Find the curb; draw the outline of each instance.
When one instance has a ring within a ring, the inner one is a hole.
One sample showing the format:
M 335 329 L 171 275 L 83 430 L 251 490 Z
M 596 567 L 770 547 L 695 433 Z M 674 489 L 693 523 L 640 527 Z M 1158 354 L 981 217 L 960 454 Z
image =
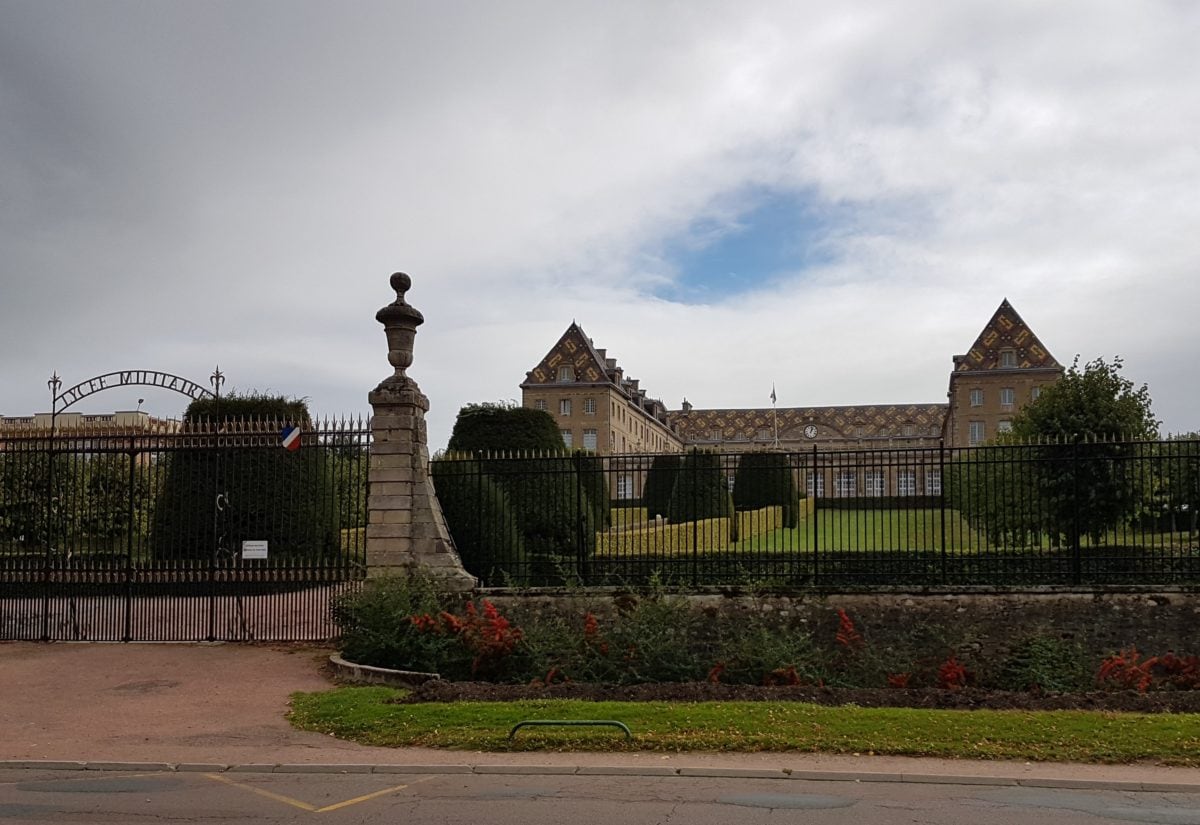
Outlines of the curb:
M 339 654 L 332 654 L 328 659 L 334 674 L 339 680 L 360 684 L 381 684 L 400 687 L 416 687 L 428 681 L 440 679 L 439 674 L 434 673 L 398 670 L 359 664 L 343 659 Z
M 1200 794 L 1200 784 L 1052 778 L 1024 778 L 997 776 L 840 771 L 806 771 L 786 769 L 754 769 L 645 766 L 558 766 L 467 764 L 454 765 L 249 763 L 245 764 L 36 760 L 0 760 L 0 770 L 91 771 L 166 773 L 173 772 L 309 774 L 527 775 L 532 776 L 557 775 L 756 779 L 872 783 L 937 784 L 948 785 L 1030 787 L 1065 789 Z

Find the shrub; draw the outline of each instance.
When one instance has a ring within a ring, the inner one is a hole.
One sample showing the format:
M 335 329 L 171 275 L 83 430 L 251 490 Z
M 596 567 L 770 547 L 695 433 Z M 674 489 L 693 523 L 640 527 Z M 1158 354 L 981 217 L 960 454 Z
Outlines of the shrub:
M 431 474 L 449 531 L 465 568 L 488 586 L 519 586 L 528 583 L 528 557 L 523 538 L 506 491 L 482 471 L 479 461 L 460 459 L 443 459 L 430 462 Z
M 740 684 L 768 684 L 772 683 L 815 684 L 823 682 L 826 675 L 820 659 L 820 655 L 808 631 L 785 626 L 777 620 L 763 614 L 757 612 L 738 619 L 719 622 L 717 631 L 718 637 L 712 654 L 715 668 L 721 668 L 712 680 Z
M 1023 639 L 1015 645 L 1001 666 L 995 680 L 996 686 L 1001 689 L 1016 691 L 1065 692 L 1086 688 L 1089 675 L 1084 663 L 1084 655 L 1081 647 L 1052 636 L 1038 635 Z
M 756 510 L 775 505 L 783 506 L 783 527 L 796 528 L 797 520 L 796 505 L 799 497 L 792 468 L 786 453 L 758 452 L 741 454 L 738 465 L 733 494 L 734 507 L 738 510 Z
M 455 657 L 451 654 L 455 644 L 454 639 L 424 632 L 410 621 L 413 616 L 438 615 L 451 604 L 437 589 L 434 580 L 420 575 L 383 576 L 368 580 L 360 590 L 339 597 L 334 603 L 333 615 L 341 630 L 341 653 L 347 659 L 357 663 L 386 668 L 440 673 Z
M 732 500 L 721 466 L 719 454 L 700 450 L 692 450 L 686 455 L 678 473 L 672 492 L 668 512 L 668 520 L 674 524 L 711 518 L 730 518 L 730 541 L 737 541 L 736 521 L 731 518 L 734 512 Z

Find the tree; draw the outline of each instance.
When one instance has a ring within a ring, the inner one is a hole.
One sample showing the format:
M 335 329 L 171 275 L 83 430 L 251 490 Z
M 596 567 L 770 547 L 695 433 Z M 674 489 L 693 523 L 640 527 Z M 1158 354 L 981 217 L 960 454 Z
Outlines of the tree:
M 1121 374 L 1122 362 L 1118 356 L 1110 364 L 1098 358 L 1080 369 L 1078 357 L 1058 382 L 1043 389 L 1038 399 L 1024 408 L 1013 421 L 1012 432 L 1015 438 L 1035 445 L 1033 478 L 1044 530 L 1076 547 L 1083 534 L 1098 542 L 1107 531 L 1140 515 L 1151 495 L 1147 482 L 1152 476 L 1137 465 L 1141 455 L 1132 442 L 1158 438 L 1158 423 L 1151 411 L 1151 399 L 1146 384 L 1139 387 Z

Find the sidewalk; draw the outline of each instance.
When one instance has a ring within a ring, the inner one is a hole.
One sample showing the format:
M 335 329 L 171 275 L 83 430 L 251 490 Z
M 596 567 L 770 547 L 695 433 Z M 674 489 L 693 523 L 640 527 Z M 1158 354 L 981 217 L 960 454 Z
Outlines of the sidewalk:
M 1066 785 L 1072 787 L 1188 786 L 1200 793 L 1200 769 L 1155 767 L 1150 765 L 1106 766 L 778 753 L 729 754 L 589 753 L 487 753 L 412 748 L 396 749 L 363 746 L 291 728 L 284 717 L 291 692 L 323 690 L 332 684 L 320 670 L 330 651 L 307 648 L 274 648 L 231 645 L 0 643 L 0 769 L 36 761 L 66 762 L 93 769 L 123 763 L 290 770 L 385 770 L 553 772 L 742 773 L 865 781 L 963 781 Z

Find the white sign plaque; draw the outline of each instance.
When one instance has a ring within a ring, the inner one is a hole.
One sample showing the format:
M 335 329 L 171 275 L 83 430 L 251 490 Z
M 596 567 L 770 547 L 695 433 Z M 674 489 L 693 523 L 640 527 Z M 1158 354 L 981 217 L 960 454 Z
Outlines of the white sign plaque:
M 242 542 L 242 548 L 241 555 L 242 559 L 268 559 L 268 540 L 247 540 Z

